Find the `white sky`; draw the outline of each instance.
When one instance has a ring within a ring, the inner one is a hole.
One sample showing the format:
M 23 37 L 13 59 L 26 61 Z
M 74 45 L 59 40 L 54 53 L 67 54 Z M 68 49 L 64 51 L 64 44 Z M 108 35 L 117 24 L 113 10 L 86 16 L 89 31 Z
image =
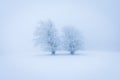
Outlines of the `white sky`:
M 120 50 L 120 35 L 119 37 L 120 31 L 119 33 L 120 27 L 120 4 L 119 6 L 120 2 L 119 0 L 58 0 L 10 0 L 4 0 L 0 1 L 0 34 L 1 38 L 0 43 L 1 44 L 0 48 L 1 52 L 6 53 L 10 53 L 25 52 L 32 51 L 35 49 L 33 45 L 32 38 L 33 40 L 33 33 L 39 21 L 42 20 L 51 19 L 55 24 L 58 29 L 59 29 L 64 26 L 69 25 L 73 25 L 79 28 L 82 33 L 84 37 L 85 43 L 85 49 L 88 50 L 101 50 L 99 51 L 106 50 Z

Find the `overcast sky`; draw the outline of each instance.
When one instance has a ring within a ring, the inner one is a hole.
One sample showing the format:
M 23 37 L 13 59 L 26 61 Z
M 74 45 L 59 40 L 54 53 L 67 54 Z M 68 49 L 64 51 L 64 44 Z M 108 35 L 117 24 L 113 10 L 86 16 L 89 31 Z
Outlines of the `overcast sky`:
M 21 53 L 34 51 L 35 47 L 34 48 L 32 40 L 33 38 L 33 33 L 40 20 L 44 20 L 51 19 L 54 23 L 58 29 L 65 26 L 70 25 L 74 26 L 78 28 L 79 28 L 83 35 L 85 44 L 85 49 L 88 50 L 95 50 L 104 51 L 102 50 L 115 51 L 120 50 L 120 23 L 120 1 L 118 0 L 1 0 L 0 3 L 0 37 L 1 35 L 0 44 L 0 52 L 5 53 L 17 53 L 21 52 Z

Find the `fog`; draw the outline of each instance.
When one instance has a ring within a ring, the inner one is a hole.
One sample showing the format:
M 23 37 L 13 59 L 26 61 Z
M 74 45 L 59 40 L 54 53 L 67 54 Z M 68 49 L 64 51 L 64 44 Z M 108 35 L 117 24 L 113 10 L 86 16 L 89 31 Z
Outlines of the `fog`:
M 50 19 L 53 21 L 59 31 L 62 27 L 69 25 L 72 25 L 76 27 L 81 31 L 84 38 L 84 46 L 86 51 L 119 51 L 120 49 L 120 31 L 119 33 L 120 27 L 120 9 L 120 1 L 118 0 L 58 0 L 60 1 L 52 0 L 18 0 L 4 0 L 0 1 L 0 37 L 1 35 L 0 42 L 0 53 L 3 54 L 20 54 L 39 51 L 38 48 L 34 47 L 34 45 L 33 38 L 34 38 L 33 34 L 40 21 L 41 20 L 45 20 Z

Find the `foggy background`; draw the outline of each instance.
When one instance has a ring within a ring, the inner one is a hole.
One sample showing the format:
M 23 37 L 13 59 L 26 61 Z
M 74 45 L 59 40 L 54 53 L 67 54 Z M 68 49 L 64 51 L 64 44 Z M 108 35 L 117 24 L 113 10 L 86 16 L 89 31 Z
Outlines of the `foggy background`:
M 40 21 L 40 20 L 44 20 L 51 19 L 59 30 L 60 28 L 68 25 L 72 25 L 80 29 L 84 38 L 85 45 L 84 46 L 86 51 L 119 51 L 120 49 L 120 31 L 119 33 L 120 27 L 120 1 L 118 0 L 58 0 L 60 1 L 54 0 L 1 0 L 0 3 L 0 54 L 26 54 L 33 53 L 36 51 L 36 47 L 34 47 L 33 36 L 34 38 L 33 34 Z

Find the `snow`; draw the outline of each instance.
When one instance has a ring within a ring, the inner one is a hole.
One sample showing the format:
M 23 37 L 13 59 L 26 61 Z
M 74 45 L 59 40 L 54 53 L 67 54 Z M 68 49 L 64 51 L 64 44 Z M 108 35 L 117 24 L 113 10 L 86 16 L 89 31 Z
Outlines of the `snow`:
M 71 56 L 73 55 L 63 54 L 59 54 L 54 56 L 47 54 L 41 53 L 41 55 L 39 54 L 15 56 L 16 55 L 6 56 L 4 55 L 0 56 L 0 80 L 120 80 L 120 53 L 116 52 L 84 52 L 82 53 Z

